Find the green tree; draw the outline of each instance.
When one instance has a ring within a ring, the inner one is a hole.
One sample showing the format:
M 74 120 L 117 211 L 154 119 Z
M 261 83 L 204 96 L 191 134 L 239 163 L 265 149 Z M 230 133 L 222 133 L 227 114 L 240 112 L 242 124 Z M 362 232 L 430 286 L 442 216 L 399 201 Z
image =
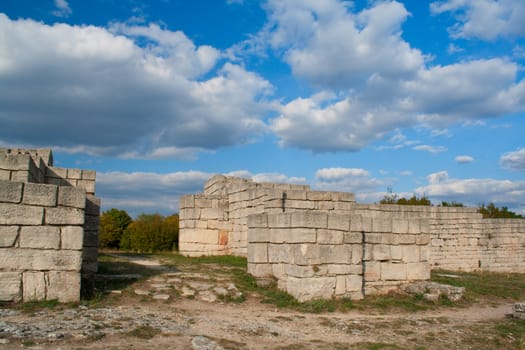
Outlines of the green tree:
M 414 205 L 431 206 L 431 202 L 426 196 L 418 197 L 415 195 L 408 199 L 403 197 L 399 198 L 396 194 L 388 193 L 381 201 L 380 199 L 380 204 L 387 204 L 410 205 Z
M 123 234 L 121 244 L 121 248 L 139 252 L 151 252 L 167 250 L 172 250 L 177 247 L 179 226 L 178 225 L 178 215 L 174 214 L 166 218 L 159 214 L 141 214 L 130 224 Z
M 509 208 L 504 206 L 500 208 L 495 205 L 494 203 L 491 203 L 486 206 L 483 204 L 479 206 L 478 211 L 482 214 L 483 218 L 524 218 L 523 216 L 514 212 L 508 210 L 508 209 Z
M 463 207 L 465 206 L 461 203 L 454 201 L 450 202 L 444 201 L 442 201 L 441 206 L 444 207 Z
M 125 210 L 121 210 L 113 208 L 101 214 L 99 228 L 99 246 L 102 248 L 112 248 L 116 249 L 120 248 L 120 244 L 121 238 L 125 230 L 132 222 L 132 220 Z

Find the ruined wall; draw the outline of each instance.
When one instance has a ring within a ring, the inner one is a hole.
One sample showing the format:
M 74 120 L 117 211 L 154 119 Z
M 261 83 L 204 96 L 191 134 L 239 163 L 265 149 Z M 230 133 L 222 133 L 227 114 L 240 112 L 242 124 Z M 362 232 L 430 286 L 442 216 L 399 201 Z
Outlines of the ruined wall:
M 98 224 L 100 208 L 100 200 L 94 196 L 95 190 L 95 172 L 90 170 L 54 168 L 51 150 L 0 149 L 0 301 L 21 301 L 57 299 L 62 302 L 79 301 L 81 286 L 89 288 L 97 268 L 98 242 Z
M 369 215 L 358 214 L 346 215 L 326 213 L 303 212 L 253 215 L 249 217 L 248 248 L 248 272 L 257 277 L 274 276 L 278 281 L 278 286 L 301 301 L 318 298 L 347 297 L 354 299 L 360 299 L 367 295 L 383 294 L 409 282 L 428 279 L 430 275 L 430 266 L 428 262 L 428 244 L 430 240 L 428 220 L 422 219 L 417 215 Z
M 305 210 L 318 212 L 347 213 L 356 199 L 352 193 L 309 191 L 309 186 L 301 185 L 262 183 L 258 183 L 245 179 L 218 175 L 211 178 L 205 185 L 203 194 L 185 196 L 181 196 L 179 215 L 180 222 L 179 243 L 179 250 L 182 254 L 190 256 L 231 254 L 245 257 L 247 253 L 247 219 L 249 215 L 264 213 L 275 213 L 301 211 Z

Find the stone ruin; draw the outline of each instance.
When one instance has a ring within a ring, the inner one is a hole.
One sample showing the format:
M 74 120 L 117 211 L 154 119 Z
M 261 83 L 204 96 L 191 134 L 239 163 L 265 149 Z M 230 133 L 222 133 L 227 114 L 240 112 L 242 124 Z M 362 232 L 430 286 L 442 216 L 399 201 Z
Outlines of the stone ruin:
M 74 302 L 80 300 L 81 288 L 90 289 L 97 269 L 98 233 L 100 201 L 95 195 L 96 171 L 54 167 L 51 149 L 38 149 L 34 150 L 10 148 L 0 148 L 0 301 L 7 302 L 50 300 L 56 299 L 61 302 Z
M 245 179 L 216 175 L 206 182 L 203 193 L 181 197 L 179 218 L 180 222 L 179 249 L 182 254 L 190 256 L 234 254 L 248 257 L 248 273 L 260 279 L 275 278 L 279 287 L 302 301 L 318 298 L 346 297 L 361 299 L 368 295 L 384 294 L 430 278 L 430 269 L 441 269 L 470 271 L 525 272 L 525 219 L 483 219 L 475 208 L 358 204 L 353 194 L 341 192 L 311 191 L 308 185 L 258 183 Z

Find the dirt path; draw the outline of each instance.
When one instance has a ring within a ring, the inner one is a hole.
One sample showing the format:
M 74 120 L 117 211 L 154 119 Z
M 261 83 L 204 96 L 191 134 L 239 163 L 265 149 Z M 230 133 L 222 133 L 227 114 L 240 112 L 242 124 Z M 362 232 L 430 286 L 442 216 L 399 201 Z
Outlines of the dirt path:
M 220 293 L 239 293 L 231 281 L 222 276 L 211 276 L 201 271 L 175 271 L 160 262 L 138 256 L 118 256 L 118 258 L 161 271 L 154 276 L 131 285 L 123 291 L 108 295 L 102 305 L 90 305 L 71 309 L 65 308 L 45 309 L 30 313 L 9 309 L 0 309 L 0 350 L 11 349 L 23 346 L 33 349 L 98 349 L 102 350 L 135 349 L 298 349 L 520 349 L 525 343 L 508 335 L 500 336 L 497 327 L 508 325 L 513 303 L 504 301 L 489 305 L 475 305 L 468 308 L 441 308 L 435 311 L 374 313 L 357 311 L 311 314 L 292 311 L 261 303 L 261 296 L 254 293 L 243 296 L 247 300 L 241 303 L 225 302 Z M 160 294 L 168 298 L 157 298 Z

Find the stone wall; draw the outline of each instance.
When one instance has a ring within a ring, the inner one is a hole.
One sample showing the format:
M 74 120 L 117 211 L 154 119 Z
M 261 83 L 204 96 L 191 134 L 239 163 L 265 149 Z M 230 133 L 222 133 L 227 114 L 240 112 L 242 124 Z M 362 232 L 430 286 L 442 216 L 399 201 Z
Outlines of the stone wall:
M 318 298 L 347 297 L 360 300 L 365 295 L 383 294 L 409 282 L 428 279 L 430 275 L 430 266 L 428 262 L 428 244 L 430 240 L 428 221 L 416 215 L 399 216 L 395 215 L 388 217 L 357 214 L 347 215 L 304 212 L 250 215 L 248 223 L 248 272 L 257 277 L 274 276 L 278 281 L 278 287 L 286 291 L 301 301 Z
M 52 168 L 53 157 L 50 150 L 0 149 L 0 150 L 0 301 L 24 301 L 57 299 L 62 302 L 78 301 L 80 297 L 81 283 L 83 277 L 83 287 L 88 286 L 97 270 L 98 240 L 98 222 L 100 207 L 100 200 L 94 196 L 95 188 L 95 172 L 77 169 Z
M 245 179 L 218 175 L 211 178 L 205 185 L 204 192 L 198 195 L 181 196 L 179 216 L 180 220 L 179 245 L 179 250 L 182 254 L 190 256 L 231 254 L 245 257 L 247 253 L 247 219 L 249 215 L 263 213 L 275 213 L 301 211 L 327 212 L 339 214 L 347 213 L 356 199 L 352 193 L 309 191 L 309 186 L 301 185 L 262 183 L 258 183 Z

